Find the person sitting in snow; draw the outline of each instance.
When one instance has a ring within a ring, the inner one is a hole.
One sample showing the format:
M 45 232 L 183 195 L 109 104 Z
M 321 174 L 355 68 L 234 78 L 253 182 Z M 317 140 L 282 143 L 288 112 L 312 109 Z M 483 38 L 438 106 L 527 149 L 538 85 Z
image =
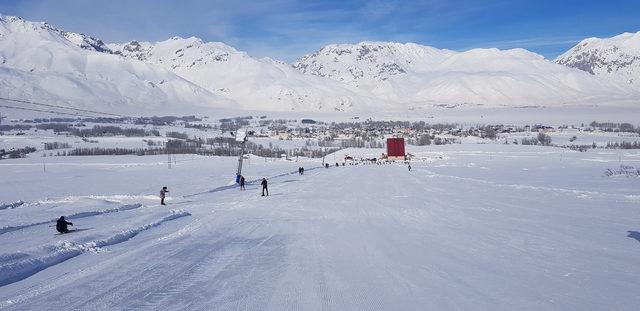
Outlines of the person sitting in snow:
M 62 216 L 57 220 L 56 229 L 57 231 L 62 234 L 70 232 L 67 226 L 69 225 L 73 226 L 74 225 L 70 222 L 68 222 L 66 221 L 64 216 Z
M 166 194 L 167 193 L 169 192 L 166 186 L 165 186 L 161 189 L 160 193 L 161 203 L 161 205 L 167 205 L 164 202 L 164 201 Z

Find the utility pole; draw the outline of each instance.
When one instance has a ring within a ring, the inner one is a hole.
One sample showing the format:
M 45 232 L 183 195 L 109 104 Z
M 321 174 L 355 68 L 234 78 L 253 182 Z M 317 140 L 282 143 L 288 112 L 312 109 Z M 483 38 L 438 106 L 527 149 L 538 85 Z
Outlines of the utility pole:
M 247 139 L 247 131 L 245 130 L 238 130 L 236 133 L 236 141 L 240 142 L 241 150 L 238 160 L 238 166 L 236 174 L 236 183 L 239 185 L 242 174 L 243 157 L 245 150 Z
M 622 164 L 622 162 L 621 151 L 618 151 L 619 159 L 620 164 Z

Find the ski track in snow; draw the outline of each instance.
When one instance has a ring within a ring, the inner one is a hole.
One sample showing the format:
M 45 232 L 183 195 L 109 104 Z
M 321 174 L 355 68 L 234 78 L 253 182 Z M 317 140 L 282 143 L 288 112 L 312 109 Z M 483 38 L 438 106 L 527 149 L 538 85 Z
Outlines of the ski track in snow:
M 168 215 L 157 221 L 135 228 L 123 231 L 109 237 L 81 244 L 67 241 L 62 241 L 54 245 L 42 246 L 39 248 L 51 250 L 48 254 L 34 258 L 30 258 L 10 263 L 4 265 L 0 265 L 0 287 L 26 278 L 42 270 L 65 261 L 86 252 L 98 252 L 100 248 L 124 242 L 136 236 L 141 232 L 160 225 L 165 222 L 182 217 L 189 216 L 189 213 L 181 210 L 174 210 Z M 3 259 L 20 259 L 29 256 L 23 253 L 17 253 L 15 254 L 4 254 L 0 256 Z
M 8 203 L 0 203 L 0 210 L 11 209 L 13 209 L 21 206 L 26 202 L 19 200 L 14 202 Z
M 183 198 L 188 198 L 201 195 L 206 194 L 214 193 L 238 188 L 238 184 L 234 183 L 229 185 L 217 187 L 213 189 L 207 191 L 186 195 L 183 196 Z M 268 177 L 264 177 L 268 180 L 275 179 L 291 175 L 295 175 L 298 174 L 298 171 L 293 171 L 284 173 Z M 258 179 L 246 180 L 244 185 L 260 185 L 262 178 L 256 178 Z M 305 173 L 311 171 L 318 169 L 323 167 L 314 167 L 305 169 Z
M 139 203 L 133 204 L 128 204 L 113 208 L 95 211 L 91 211 L 81 212 L 69 215 L 65 217 L 68 220 L 78 219 L 83 218 L 95 216 L 99 215 L 124 211 L 135 209 L 143 207 L 143 204 Z M 54 223 L 58 220 L 56 219 L 58 218 L 50 220 L 37 222 L 26 224 L 7 226 L 0 228 L 0 235 L 6 233 L 31 227 L 45 224 Z
M 455 179 L 463 181 L 470 181 L 476 183 L 488 185 L 493 187 L 517 189 L 522 190 L 530 190 L 554 192 L 576 195 L 577 198 L 588 199 L 594 197 L 618 199 L 622 199 L 630 201 L 634 201 L 633 196 L 612 194 L 594 191 L 562 188 L 552 187 L 534 186 L 522 184 L 503 184 L 470 177 L 462 177 L 453 175 L 439 174 L 427 169 L 422 169 L 423 171 L 428 173 L 430 177 L 435 177 Z

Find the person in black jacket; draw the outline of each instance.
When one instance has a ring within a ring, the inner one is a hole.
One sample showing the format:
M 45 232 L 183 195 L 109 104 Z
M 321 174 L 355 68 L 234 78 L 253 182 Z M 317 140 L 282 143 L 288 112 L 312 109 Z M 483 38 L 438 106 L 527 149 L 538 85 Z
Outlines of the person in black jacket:
M 68 225 L 74 226 L 73 225 L 71 222 L 67 222 L 64 217 L 65 216 L 61 216 L 57 221 L 56 228 L 57 231 L 61 233 L 68 233 L 70 232 L 67 226 Z
M 266 192 L 267 197 L 269 194 L 267 186 L 267 182 L 266 178 L 263 178 L 262 183 L 261 181 L 262 189 L 262 196 L 265 196 L 265 190 Z
M 243 190 L 245 190 L 245 180 L 244 176 L 241 176 L 240 179 L 240 188 L 241 192 Z
M 170 192 L 169 191 L 165 185 L 161 190 L 160 193 L 161 205 L 167 205 L 164 202 L 166 194 L 166 193 Z

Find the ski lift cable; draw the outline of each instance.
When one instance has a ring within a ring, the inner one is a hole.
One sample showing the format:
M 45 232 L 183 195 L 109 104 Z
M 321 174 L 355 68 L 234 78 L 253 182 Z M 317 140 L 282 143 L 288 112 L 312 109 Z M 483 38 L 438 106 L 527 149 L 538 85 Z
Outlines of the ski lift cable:
M 92 113 L 95 114 L 112 116 L 121 117 L 127 117 L 122 115 L 110 113 L 84 109 L 76 108 L 65 106 L 49 104 L 42 103 L 24 100 L 0 97 L 0 100 L 2 100 L 22 103 L 34 105 L 50 107 L 55 108 L 72 110 L 82 112 Z

